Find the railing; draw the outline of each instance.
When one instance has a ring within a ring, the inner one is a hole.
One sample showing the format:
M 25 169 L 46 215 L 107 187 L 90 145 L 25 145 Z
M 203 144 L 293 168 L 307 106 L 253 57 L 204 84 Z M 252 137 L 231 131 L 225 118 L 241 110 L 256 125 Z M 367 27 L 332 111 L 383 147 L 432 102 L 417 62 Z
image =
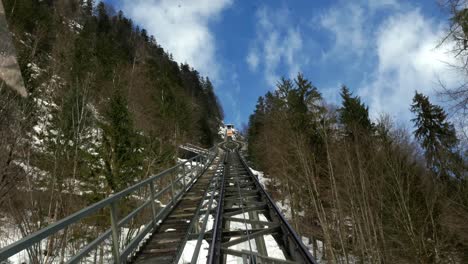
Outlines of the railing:
M 187 151 L 190 151 L 197 154 L 205 154 L 210 151 L 209 150 L 201 148 L 201 147 L 188 143 L 187 144 L 181 145 L 178 147 L 180 148 Z
M 211 164 L 217 153 L 217 148 L 211 148 L 208 154 L 196 156 L 156 175 L 142 181 L 128 188 L 85 208 L 30 235 L 10 245 L 0 249 L 0 262 L 7 259 L 24 250 L 28 250 L 29 256 L 31 248 L 45 239 L 53 237 L 73 224 L 78 224 L 86 218 L 105 210 L 110 212 L 110 222 L 104 232 L 100 233 L 95 239 L 88 243 L 75 254 L 67 254 L 68 258 L 64 263 L 78 263 L 106 241 L 111 240 L 110 246 L 112 250 L 112 259 L 114 263 L 124 263 L 130 255 L 134 253 L 143 240 L 170 212 L 188 189 L 192 186 L 194 182 Z M 141 216 L 148 209 L 150 221 L 144 222 L 144 226 L 140 226 L 136 232 L 126 244 L 121 239 L 124 225 L 142 223 Z M 142 203 L 125 215 L 119 215 L 119 207 L 130 202 L 141 201 Z M 163 198 L 169 201 L 166 206 L 157 206 Z

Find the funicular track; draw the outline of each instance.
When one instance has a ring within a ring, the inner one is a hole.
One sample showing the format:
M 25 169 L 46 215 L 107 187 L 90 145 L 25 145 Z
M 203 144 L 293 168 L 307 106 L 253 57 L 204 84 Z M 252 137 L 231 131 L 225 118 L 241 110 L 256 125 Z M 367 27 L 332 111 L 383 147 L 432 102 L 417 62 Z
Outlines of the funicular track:
M 148 240 L 144 244 L 142 248 L 136 255 L 132 262 L 141 264 L 145 263 L 171 263 L 176 262 L 184 245 L 185 239 L 195 215 L 199 213 L 202 200 L 208 189 L 211 181 L 218 172 L 221 160 L 218 156 L 208 169 L 204 172 L 187 192 L 183 196 L 179 202 L 167 216 L 159 225 Z
M 111 239 L 112 263 L 136 263 L 140 264 L 155 263 L 284 263 L 316 263 L 311 255 L 246 163 L 239 152 L 242 146 L 241 142 L 229 140 L 206 152 L 111 196 L 47 227 L 9 246 L 0 249 L 0 262 L 12 255 L 50 237 L 101 208 L 110 207 L 111 219 L 110 227 L 93 241 L 86 245 L 65 263 L 80 263 L 89 257 L 89 253 L 103 243 L 107 239 Z M 141 232 L 136 235 L 129 244 L 124 245 L 120 239 L 122 226 L 148 206 L 152 208 L 152 217 Z M 149 190 L 149 196 L 143 204 L 126 216 L 120 216 L 115 209 L 125 196 L 142 189 Z M 156 199 L 168 191 L 173 196 L 168 205 L 158 212 L 154 206 Z M 170 186 L 157 186 L 159 179 L 170 178 Z
M 315 263 L 314 259 L 295 232 L 288 223 L 269 195 L 264 189 L 239 153 L 242 143 L 234 141 L 227 141 L 220 146 L 226 151 L 225 161 L 224 178 L 219 197 L 214 226 L 212 232 L 213 236 L 208 257 L 208 263 L 226 263 L 228 259 L 239 258 L 244 263 Z
M 255 263 L 315 263 L 313 258 L 257 179 L 239 153 L 242 143 L 235 141 L 227 141 L 220 144 L 219 158 L 214 163 L 186 194 L 179 203 L 162 223 L 140 252 L 137 253 L 133 263 L 184 263 L 180 259 L 183 250 L 188 241 L 196 242 L 197 246 L 190 249 L 192 254 L 191 263 Z M 211 226 L 207 226 L 207 215 L 213 216 Z M 207 247 L 201 249 L 203 240 L 207 242 Z M 198 256 L 203 255 L 207 258 L 202 258 Z M 206 250 L 201 254 L 200 250 Z

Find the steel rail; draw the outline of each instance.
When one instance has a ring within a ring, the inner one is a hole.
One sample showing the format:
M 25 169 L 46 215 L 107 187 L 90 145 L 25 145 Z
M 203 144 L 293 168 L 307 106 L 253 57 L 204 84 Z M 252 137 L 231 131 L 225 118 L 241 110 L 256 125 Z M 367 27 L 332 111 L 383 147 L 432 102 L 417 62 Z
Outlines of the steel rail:
M 220 175 L 214 175 L 212 179 L 211 178 L 210 188 L 209 186 L 208 191 L 213 184 L 216 188 L 211 189 L 211 193 L 210 198 L 208 204 L 207 211 L 204 216 L 203 221 L 202 227 L 199 233 L 199 234 L 193 255 L 192 254 L 191 264 L 196 264 L 197 262 L 203 238 L 204 239 L 206 227 L 207 224 L 214 199 L 216 190 L 219 184 L 219 180 L 223 180 L 224 175 L 222 173 L 221 177 Z M 203 200 L 202 198 L 202 203 L 206 200 L 205 196 Z M 208 193 L 204 194 L 207 195 Z
M 239 204 L 242 211 L 242 217 L 243 221 L 242 221 L 245 227 L 245 230 L 248 230 L 248 224 L 244 221 L 248 219 L 246 219 L 246 214 L 245 209 L 244 202 L 241 190 L 239 176 L 238 174 L 239 172 L 238 168 L 235 168 L 237 175 L 236 173 L 235 179 L 237 188 L 237 192 L 239 196 Z M 226 244 L 228 243 L 232 243 L 232 245 L 238 244 L 238 242 L 236 241 L 243 242 L 248 242 L 251 261 L 254 257 L 252 253 L 253 253 L 251 239 L 254 238 L 248 231 L 245 236 L 245 240 L 241 240 L 241 238 L 229 241 L 230 242 L 222 243 L 223 246 L 230 247 Z M 233 168 L 232 164 L 231 165 Z
M 200 154 L 190 159 L 180 163 L 156 175 L 144 180 L 106 198 L 46 227 L 33 233 L 14 243 L 0 249 L 0 261 L 5 260 L 21 251 L 26 250 L 40 241 L 49 237 L 105 207 L 110 206 L 113 222 L 112 226 L 101 234 L 92 242 L 80 250 L 77 254 L 67 261 L 67 263 L 77 263 L 93 249 L 111 235 L 113 236 L 114 251 L 119 252 L 119 241 L 117 233 L 120 233 L 120 228 L 150 204 L 154 205 L 155 199 L 171 189 L 172 195 L 171 205 L 168 205 L 164 208 L 146 224 L 145 228 L 129 244 L 124 250 L 122 258 L 114 254 L 114 261 L 117 262 L 125 261 L 125 259 L 137 245 L 136 240 L 141 240 L 157 223 L 176 203 L 176 199 L 181 197 L 182 194 L 187 191 L 190 186 L 210 165 L 217 153 L 217 147 L 213 147 L 207 155 Z M 119 221 L 116 216 L 115 207 L 119 200 L 143 187 L 154 186 L 154 182 L 168 175 L 175 171 L 180 168 L 183 168 L 184 174 L 155 195 L 154 188 L 151 188 L 151 196 L 144 199 L 149 199 Z M 188 175 L 191 179 L 189 184 L 184 184 L 183 189 L 181 189 L 174 200 L 174 185 L 183 178 L 185 183 L 185 179 Z M 191 166 L 190 171 L 185 172 L 185 165 L 190 162 Z M 197 166 L 192 166 L 192 162 L 197 162 Z M 196 171 L 195 175 L 192 174 Z
M 214 174 L 210 180 L 209 185 L 209 186 L 204 193 L 203 192 L 202 198 L 197 206 L 197 208 L 191 220 L 185 236 L 182 241 L 182 243 L 178 251 L 174 260 L 174 263 L 178 263 L 187 242 L 191 236 L 190 235 L 193 229 L 195 224 L 202 213 L 204 214 L 208 214 L 209 215 L 211 211 L 211 206 L 206 210 L 202 212 L 202 209 L 207 196 L 210 191 L 210 187 L 213 182 L 214 178 L 217 177 L 216 174 L 220 165 L 218 163 L 218 167 L 216 169 Z M 198 235 L 196 239 L 200 239 Z M 211 195 L 212 198 L 215 195 Z M 212 191 L 214 192 L 216 190 L 211 190 Z
M 223 216 L 222 214 L 224 206 L 225 181 L 225 179 L 228 171 L 227 160 L 230 153 L 226 152 L 223 162 L 224 166 L 222 179 L 221 186 L 217 203 L 217 209 L 215 217 L 215 221 L 213 227 L 212 234 L 213 234 L 212 238 L 212 242 L 210 244 L 207 263 L 217 263 L 221 254 L 221 236 L 223 220 Z
M 234 149 L 230 154 L 235 156 L 229 161 L 233 163 L 225 166 L 226 168 L 231 167 L 238 173 L 247 176 L 236 175 L 232 176 L 237 178 L 228 178 L 232 181 L 236 183 L 236 187 L 225 185 L 224 184 L 220 194 L 216 215 L 207 263 L 212 264 L 217 264 L 222 262 L 223 256 L 230 255 L 241 257 L 246 261 L 273 263 L 301 263 L 316 264 L 316 262 L 297 234 L 287 221 L 280 210 L 253 173 L 240 153 L 239 149 L 242 145 L 235 141 L 228 141 L 219 147 L 229 152 L 229 149 Z M 286 260 L 272 258 L 267 256 L 266 252 L 253 252 L 252 249 L 239 251 L 227 248 L 252 239 L 260 239 L 266 235 L 272 235 L 285 254 Z M 251 229 L 232 231 L 222 229 L 225 222 L 230 222 L 232 221 L 251 225 Z M 255 214 L 262 212 L 269 222 L 257 220 L 259 218 L 245 219 L 245 212 L 251 212 Z M 228 203 L 239 203 L 239 208 L 224 205 L 224 200 Z M 232 216 L 243 214 L 244 218 L 233 217 Z M 226 195 L 226 190 L 229 190 L 227 196 Z M 243 189 L 241 194 L 239 188 Z M 229 147 L 228 144 L 234 144 Z M 232 196 L 237 193 L 236 197 Z
M 281 227 L 283 230 L 283 232 L 287 234 L 294 244 L 293 250 L 296 250 L 302 257 L 304 263 L 311 263 L 315 264 L 317 263 L 309 251 L 305 246 L 300 238 L 293 228 L 292 228 L 271 197 L 266 191 L 260 183 L 258 179 L 252 172 L 250 168 L 240 153 L 237 152 L 241 162 L 247 170 L 248 174 L 253 178 L 258 190 L 260 190 L 263 196 L 267 199 L 268 205 L 274 212 L 277 217 L 279 218 Z

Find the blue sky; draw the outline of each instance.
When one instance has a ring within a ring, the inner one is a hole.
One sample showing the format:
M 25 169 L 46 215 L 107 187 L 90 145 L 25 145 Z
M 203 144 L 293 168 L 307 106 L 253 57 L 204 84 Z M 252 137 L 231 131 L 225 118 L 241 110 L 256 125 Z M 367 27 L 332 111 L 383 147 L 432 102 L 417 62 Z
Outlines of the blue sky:
M 369 105 L 371 115 L 374 119 L 382 113 L 389 113 L 398 123 L 407 124 L 411 117 L 409 106 L 415 90 L 421 91 L 435 98 L 435 89 L 440 88 L 439 81 L 449 86 L 456 85 L 463 80 L 446 64 L 457 64 L 447 46 L 436 47 L 443 37 L 447 27 L 448 15 L 442 11 L 435 0 L 406 1 L 400 0 L 355 0 L 351 1 L 299 0 L 253 0 L 249 1 L 231 0 L 106 0 L 118 10 L 122 10 L 138 24 L 142 25 L 179 62 L 187 62 L 204 75 L 213 80 L 225 112 L 225 121 L 239 125 L 246 123 L 255 106 L 258 97 L 275 88 L 276 81 L 281 77 L 293 77 L 300 71 L 320 90 L 328 103 L 340 104 L 339 89 L 344 83 Z

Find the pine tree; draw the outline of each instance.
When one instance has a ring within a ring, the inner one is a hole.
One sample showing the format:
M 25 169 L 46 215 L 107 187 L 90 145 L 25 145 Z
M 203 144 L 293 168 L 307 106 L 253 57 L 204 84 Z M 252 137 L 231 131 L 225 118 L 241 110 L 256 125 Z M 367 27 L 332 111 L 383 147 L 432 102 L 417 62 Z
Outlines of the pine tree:
M 103 131 L 103 142 L 101 152 L 105 165 L 105 170 L 104 174 L 109 185 L 113 191 L 121 190 L 133 182 L 141 173 L 138 168 L 141 168 L 142 159 L 140 135 L 134 129 L 131 115 L 128 108 L 128 103 L 119 88 L 115 90 L 105 113 L 106 121 L 101 124 Z
M 356 130 L 362 131 L 370 133 L 373 131 L 373 125 L 371 121 L 370 121 L 368 109 L 361 100 L 358 96 L 353 96 L 349 89 L 345 86 L 342 86 L 341 94 L 342 100 L 342 106 L 339 110 L 339 118 L 342 125 L 343 123 L 347 135 L 355 135 Z
M 283 77 L 282 77 L 276 86 L 275 96 L 284 101 L 288 101 L 289 98 L 288 97 L 290 93 L 294 88 L 294 85 L 292 81 Z
M 107 33 L 110 31 L 111 27 L 111 26 L 108 14 L 107 13 L 105 4 L 102 2 L 100 2 L 97 7 L 98 28 L 98 33 Z
M 447 116 L 445 112 L 440 106 L 432 104 L 429 100 L 429 98 L 421 93 L 416 92 L 411 106 L 411 110 L 416 116 L 413 120 L 415 128 L 414 135 L 420 142 L 422 147 L 425 151 L 427 165 L 441 178 L 447 178 L 451 176 L 461 177 L 458 167 L 462 164 L 462 159 L 457 150 L 458 141 L 454 127 L 451 123 L 447 121 Z
M 321 93 L 318 91 L 317 87 L 313 86 L 311 82 L 303 77 L 303 76 L 300 72 L 294 81 L 297 88 L 297 92 L 301 102 L 303 109 L 310 114 L 313 115 L 321 114 L 324 110 L 323 106 L 321 105 L 322 97 Z
M 254 162 L 258 162 L 256 155 L 259 152 L 254 148 L 259 140 L 259 136 L 262 131 L 264 124 L 265 108 L 265 104 L 264 99 L 261 95 L 257 102 L 256 108 L 253 114 L 249 117 L 248 140 L 249 145 L 248 152 L 250 159 L 254 161 Z

